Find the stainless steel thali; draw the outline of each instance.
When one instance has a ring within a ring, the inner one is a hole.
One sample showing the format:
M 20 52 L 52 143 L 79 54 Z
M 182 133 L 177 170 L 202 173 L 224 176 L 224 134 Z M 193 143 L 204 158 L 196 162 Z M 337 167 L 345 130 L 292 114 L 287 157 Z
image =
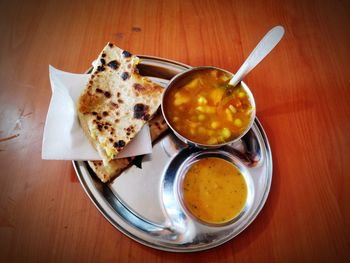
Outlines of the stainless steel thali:
M 102 183 L 96 177 L 85 161 L 72 161 L 81 184 L 87 194 L 98 209 L 109 222 L 119 230 L 131 238 L 147 246 L 162 250 L 177 252 L 188 252 L 204 250 L 215 247 L 233 238 L 245 229 L 256 217 L 262 208 L 268 196 L 272 178 L 272 159 L 271 152 L 267 137 L 259 121 L 256 119 L 252 128 L 240 141 L 216 150 L 205 151 L 194 148 L 189 148 L 176 138 L 170 131 L 154 144 L 152 154 L 144 157 L 142 163 L 142 169 L 132 166 L 112 182 L 107 184 Z M 179 175 L 184 166 L 197 158 L 203 158 L 213 156 L 229 160 L 243 171 L 248 186 L 249 192 L 247 204 L 242 213 L 230 224 L 215 227 L 202 224 L 192 218 L 181 205 L 176 193 Z M 168 81 L 177 74 L 191 67 L 177 62 L 154 57 L 140 56 L 142 60 L 139 66 L 141 75 L 147 76 L 165 87 Z

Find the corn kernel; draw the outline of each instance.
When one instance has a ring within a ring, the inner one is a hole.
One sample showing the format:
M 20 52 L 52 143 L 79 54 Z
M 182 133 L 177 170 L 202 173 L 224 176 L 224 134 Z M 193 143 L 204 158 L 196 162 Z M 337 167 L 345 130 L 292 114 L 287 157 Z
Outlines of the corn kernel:
M 245 97 L 245 93 L 243 92 L 239 92 L 238 95 L 239 98 L 241 98 Z
M 218 136 L 217 139 L 218 143 L 222 143 L 226 141 L 225 140 L 223 136 Z
M 234 120 L 234 125 L 237 127 L 241 127 L 242 125 L 242 120 L 238 118 Z
M 230 137 L 231 135 L 231 133 L 229 129 L 227 128 L 223 128 L 222 132 L 222 136 L 226 139 Z
M 213 138 L 210 138 L 207 142 L 207 144 L 213 145 L 211 144 L 217 144 L 218 142 L 218 140 L 217 139 L 212 137 Z
M 205 97 L 201 96 L 200 96 L 197 101 L 198 101 L 199 104 L 205 104 L 203 105 L 207 104 L 207 101 Z
M 206 117 L 204 114 L 200 114 L 198 117 L 199 122 L 200 121 L 204 121 Z
M 196 107 L 196 111 L 197 110 L 201 112 L 205 112 L 205 108 L 203 106 L 200 106 Z
M 218 128 L 219 127 L 219 123 L 216 121 L 215 121 L 211 123 L 211 127 L 214 129 Z

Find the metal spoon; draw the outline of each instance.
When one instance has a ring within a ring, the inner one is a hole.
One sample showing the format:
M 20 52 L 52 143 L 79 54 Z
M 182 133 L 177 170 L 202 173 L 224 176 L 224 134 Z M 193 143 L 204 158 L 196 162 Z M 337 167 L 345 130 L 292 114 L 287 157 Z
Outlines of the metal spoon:
M 265 58 L 280 41 L 284 34 L 284 28 L 281 26 L 276 26 L 269 31 L 262 39 L 248 57 L 245 61 L 231 80 L 230 79 L 229 85 L 236 86 L 253 68 Z

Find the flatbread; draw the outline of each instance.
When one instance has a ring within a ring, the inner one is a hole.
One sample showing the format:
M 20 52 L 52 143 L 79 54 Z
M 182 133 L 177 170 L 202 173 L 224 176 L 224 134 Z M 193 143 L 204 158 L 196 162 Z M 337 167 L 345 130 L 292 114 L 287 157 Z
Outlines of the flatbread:
M 109 42 L 94 63 L 94 68 L 86 88 L 79 98 L 78 105 L 78 116 L 82 127 L 85 133 L 102 158 L 105 165 L 117 156 L 117 155 L 135 136 L 141 129 L 146 122 L 150 120 L 160 105 L 163 88 L 145 77 L 140 76 L 136 67 L 140 59 L 127 51 L 121 49 Z
M 88 161 L 88 163 L 91 168 L 102 182 L 107 182 L 120 175 L 122 171 L 129 167 L 135 157 L 129 157 L 127 158 L 123 158 L 110 161 L 108 165 L 104 165 L 102 161 Z M 160 111 L 153 119 L 149 121 L 150 131 L 151 137 L 153 143 L 163 133 L 167 130 L 167 126 L 165 121 Z

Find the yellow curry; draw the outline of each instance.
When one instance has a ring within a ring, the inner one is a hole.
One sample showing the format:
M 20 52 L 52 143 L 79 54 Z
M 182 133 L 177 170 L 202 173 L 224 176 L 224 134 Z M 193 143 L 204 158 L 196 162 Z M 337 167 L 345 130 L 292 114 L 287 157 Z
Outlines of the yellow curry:
M 232 140 L 240 136 L 246 129 L 251 122 L 253 108 L 247 93 L 241 85 L 234 87 L 229 86 L 230 75 L 222 71 L 211 69 L 196 72 L 190 78 L 185 80 L 182 84 L 169 91 L 168 95 L 165 99 L 165 113 L 171 125 L 178 133 L 194 142 L 211 145 L 224 143 Z
M 182 185 L 183 197 L 183 201 L 188 210 L 196 217 L 204 222 L 218 224 L 225 223 L 236 217 L 242 210 L 245 204 L 247 197 L 247 186 L 244 177 L 234 165 L 220 158 L 205 158 L 207 159 L 202 159 L 192 165 L 185 176 Z

